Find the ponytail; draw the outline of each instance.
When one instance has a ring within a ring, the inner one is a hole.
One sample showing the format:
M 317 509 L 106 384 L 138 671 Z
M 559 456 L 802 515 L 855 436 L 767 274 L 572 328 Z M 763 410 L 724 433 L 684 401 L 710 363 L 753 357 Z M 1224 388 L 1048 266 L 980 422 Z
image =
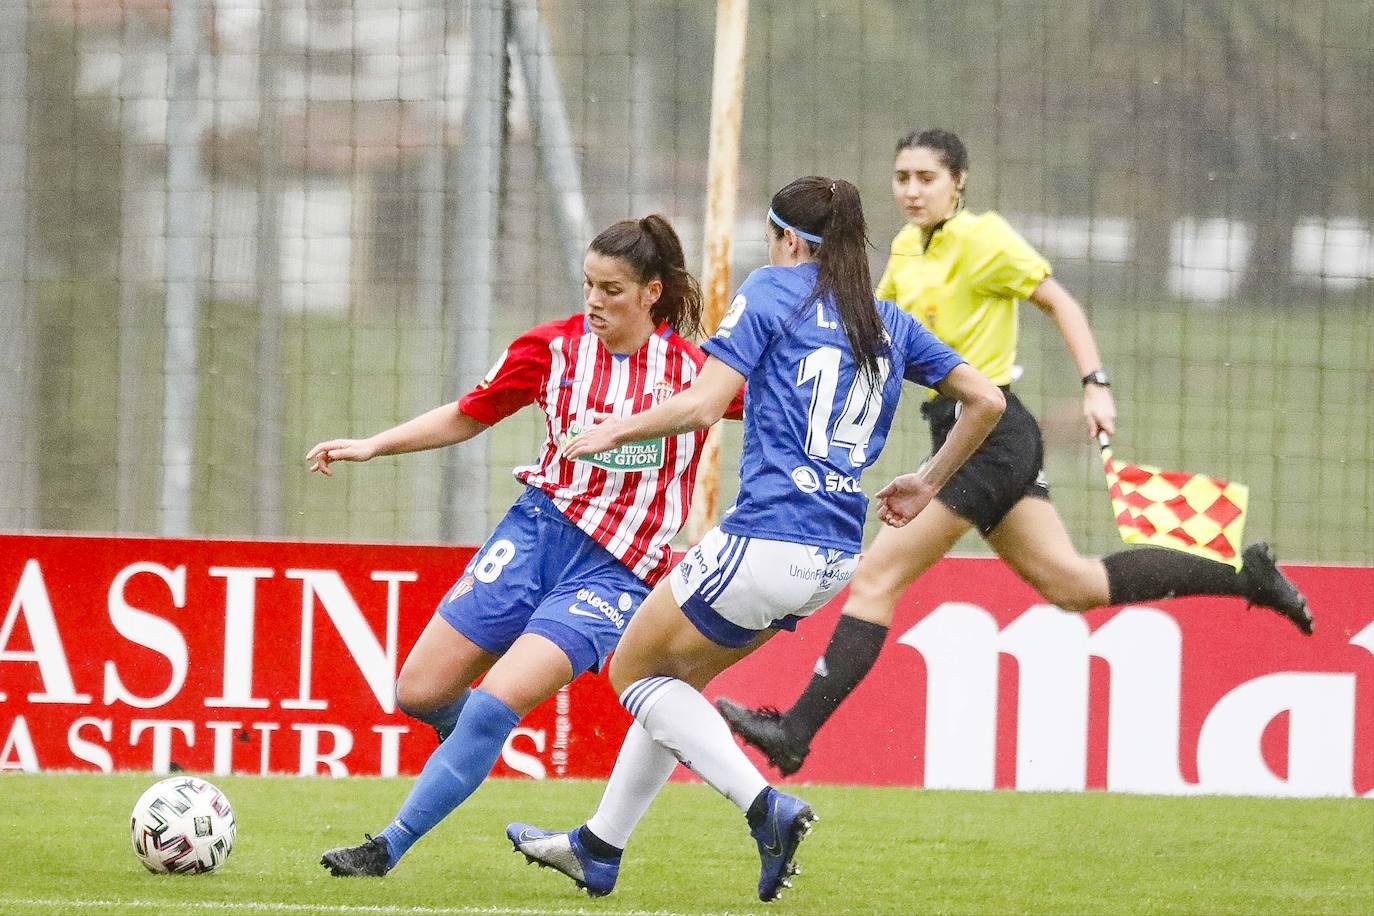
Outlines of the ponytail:
M 859 371 L 875 389 L 881 380 L 878 358 L 887 353 L 886 329 L 877 310 L 867 255 L 868 241 L 859 190 L 847 180 L 810 176 L 794 180 L 774 195 L 771 204 L 773 213 L 790 227 L 821 239 L 820 244 L 807 240 L 808 251 L 816 257 L 820 267 L 816 285 L 800 308 L 806 311 L 814 302 L 828 297 L 833 300 Z M 782 228 L 775 223 L 773 231 L 780 233 Z
M 684 337 L 695 337 L 701 332 L 703 300 L 699 284 L 686 268 L 681 242 L 671 224 L 661 215 L 653 214 L 640 219 L 621 220 L 601 232 L 592 242 L 588 249 L 601 255 L 622 260 L 634 270 L 640 283 L 646 283 L 655 278 L 661 280 L 663 291 L 649 313 L 655 323 L 666 322 Z
M 663 292 L 650 313 L 656 322 L 666 321 L 681 335 L 691 338 L 698 336 L 702 332 L 703 294 L 697 279 L 687 270 L 681 241 L 670 223 L 662 215 L 652 214 L 640 220 L 639 224 L 652 238 L 660 257 L 658 274 L 663 284 Z

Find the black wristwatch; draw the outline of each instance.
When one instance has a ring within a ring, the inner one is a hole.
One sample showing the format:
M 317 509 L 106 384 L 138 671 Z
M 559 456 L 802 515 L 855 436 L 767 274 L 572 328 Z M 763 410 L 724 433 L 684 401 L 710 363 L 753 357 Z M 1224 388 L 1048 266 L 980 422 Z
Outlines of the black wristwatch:
M 1110 387 L 1110 382 L 1106 372 L 1102 369 L 1097 369 L 1082 377 L 1081 382 L 1084 387 L 1090 384 L 1097 385 L 1103 387 Z

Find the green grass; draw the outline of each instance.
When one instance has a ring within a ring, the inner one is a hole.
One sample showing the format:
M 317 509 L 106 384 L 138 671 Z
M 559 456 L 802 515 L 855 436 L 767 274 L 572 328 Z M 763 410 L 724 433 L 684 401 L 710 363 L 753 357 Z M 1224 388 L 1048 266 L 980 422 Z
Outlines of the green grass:
M 192 878 L 149 876 L 134 859 L 127 836 L 128 808 L 154 777 L 147 775 L 8 775 L 0 777 L 0 913 L 159 913 L 258 912 L 516 914 L 753 913 L 1374 913 L 1374 803 L 1367 800 L 1290 800 L 1138 797 L 1102 794 L 962 793 L 826 786 L 799 789 L 823 817 L 798 855 L 805 871 L 783 901 L 766 907 L 753 896 L 758 864 L 739 812 L 702 785 L 670 784 L 627 851 L 619 887 L 608 899 L 588 900 L 555 872 L 527 868 L 503 838 L 504 823 L 517 818 L 548 826 L 575 825 L 591 811 L 603 786 L 599 782 L 490 780 L 383 880 L 332 879 L 316 863 L 322 849 L 356 840 L 385 823 L 405 794 L 409 780 L 222 777 L 215 780 L 233 800 L 239 823 L 238 846 L 219 874 Z

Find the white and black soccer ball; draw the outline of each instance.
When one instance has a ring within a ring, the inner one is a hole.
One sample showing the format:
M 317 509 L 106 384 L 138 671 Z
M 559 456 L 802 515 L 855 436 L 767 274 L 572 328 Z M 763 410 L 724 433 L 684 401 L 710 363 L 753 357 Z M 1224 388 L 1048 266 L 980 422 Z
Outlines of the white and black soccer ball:
M 177 776 L 162 780 L 147 789 L 134 805 L 131 816 L 131 839 L 134 852 L 150 873 L 205 874 L 217 870 L 229 856 L 236 838 L 235 815 L 227 796 L 211 783 L 191 776 Z

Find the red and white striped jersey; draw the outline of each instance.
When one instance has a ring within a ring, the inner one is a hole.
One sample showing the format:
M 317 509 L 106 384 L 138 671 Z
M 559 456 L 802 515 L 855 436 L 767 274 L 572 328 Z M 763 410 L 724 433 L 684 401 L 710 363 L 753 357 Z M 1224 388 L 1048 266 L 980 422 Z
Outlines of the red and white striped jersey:
M 590 330 L 580 313 L 534 327 L 511 343 L 482 382 L 458 401 L 462 412 L 490 426 L 533 401 L 545 412 L 546 438 L 534 462 L 514 469 L 516 478 L 545 492 L 571 521 L 652 586 L 671 568 L 670 542 L 685 521 L 705 431 L 624 445 L 617 449 L 570 462 L 560 455 L 559 444 L 603 414 L 626 416 L 646 409 L 692 384 L 706 358 L 702 350 L 663 323 L 633 355 L 613 355 Z

